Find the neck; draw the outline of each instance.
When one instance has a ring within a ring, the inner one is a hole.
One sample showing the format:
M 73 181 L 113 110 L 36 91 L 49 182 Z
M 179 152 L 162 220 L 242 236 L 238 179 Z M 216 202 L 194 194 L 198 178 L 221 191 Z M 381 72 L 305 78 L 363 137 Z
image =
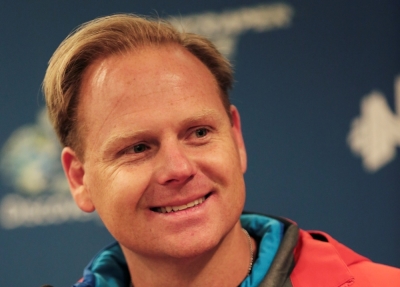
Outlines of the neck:
M 230 232 L 224 237 L 220 241 L 217 245 L 199 255 L 181 258 L 161 257 L 154 258 L 149 256 L 139 255 L 123 247 L 122 249 L 127 260 L 132 281 L 135 287 L 150 286 L 238 286 L 245 278 L 248 274 L 250 262 L 250 252 L 248 236 L 241 229 L 239 221 Z M 252 239 L 253 252 L 255 245 Z

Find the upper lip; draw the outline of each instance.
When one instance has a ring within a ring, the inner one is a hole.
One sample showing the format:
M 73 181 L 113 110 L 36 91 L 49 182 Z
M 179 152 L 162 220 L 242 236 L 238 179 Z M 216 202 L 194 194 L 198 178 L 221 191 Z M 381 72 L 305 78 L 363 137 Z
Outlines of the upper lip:
M 179 206 L 187 204 L 203 197 L 207 197 L 206 198 L 212 193 L 210 192 L 206 192 L 208 193 L 202 194 L 194 195 L 180 199 L 174 199 L 173 201 L 169 201 L 166 203 L 165 203 L 154 205 L 150 207 L 151 209 L 156 208 L 170 206 Z

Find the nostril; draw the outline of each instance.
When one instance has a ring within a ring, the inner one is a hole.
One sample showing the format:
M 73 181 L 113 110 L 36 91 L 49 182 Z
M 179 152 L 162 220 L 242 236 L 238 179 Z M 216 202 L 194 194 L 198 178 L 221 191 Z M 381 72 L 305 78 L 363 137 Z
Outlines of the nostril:
M 188 182 L 194 178 L 194 174 L 190 173 L 171 173 L 165 175 L 166 180 L 162 181 L 161 179 L 161 184 L 165 185 L 172 184 L 184 184 Z

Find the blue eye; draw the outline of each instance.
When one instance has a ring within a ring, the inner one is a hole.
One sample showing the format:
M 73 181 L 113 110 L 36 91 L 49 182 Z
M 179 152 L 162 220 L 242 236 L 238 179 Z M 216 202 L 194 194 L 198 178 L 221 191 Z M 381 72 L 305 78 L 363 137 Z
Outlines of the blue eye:
M 133 145 L 132 149 L 134 153 L 141 153 L 148 149 L 148 147 L 144 144 L 138 144 L 134 146 Z
M 195 133 L 196 137 L 201 138 L 201 137 L 205 137 L 208 133 L 208 129 L 204 128 L 200 128 L 196 130 Z

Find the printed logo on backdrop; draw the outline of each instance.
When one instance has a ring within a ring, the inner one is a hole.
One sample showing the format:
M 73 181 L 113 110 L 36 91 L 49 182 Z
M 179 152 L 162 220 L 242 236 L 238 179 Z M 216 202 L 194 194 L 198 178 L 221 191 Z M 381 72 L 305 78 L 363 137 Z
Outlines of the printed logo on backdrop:
M 14 132 L 7 141 L 1 151 L 0 166 L 1 172 L 6 183 L 10 185 L 12 192 L 3 197 L 0 202 L 0 223 L 3 228 L 8 229 L 60 224 L 70 222 L 98 220 L 97 215 L 82 212 L 75 204 L 69 193 L 68 185 L 63 172 L 60 161 L 61 148 L 52 130 L 44 109 L 39 114 L 35 123 L 21 127 Z M 225 11 L 221 13 L 209 12 L 184 16 L 172 17 L 168 19 L 178 28 L 186 31 L 204 35 L 214 42 L 218 49 L 229 58 L 233 58 L 235 54 L 237 45 L 241 34 L 250 31 L 259 33 L 289 27 L 293 17 L 293 9 L 286 4 L 278 3 L 274 4 L 265 4 Z
M 235 10 L 228 10 L 221 13 L 209 12 L 177 17 L 172 17 L 168 19 L 174 26 L 182 30 L 206 36 L 215 44 L 219 51 L 229 58 L 233 58 L 235 54 L 240 35 L 248 31 L 254 31 L 259 33 L 277 29 L 286 28 L 290 26 L 294 13 L 293 8 L 287 4 L 279 3 L 274 4 L 265 4 L 249 7 L 245 7 Z
M 364 168 L 370 172 L 376 172 L 391 161 L 395 159 L 396 155 L 396 148 L 400 146 L 400 76 L 396 76 L 394 85 L 395 96 L 395 112 L 393 113 L 384 95 L 378 91 L 373 91 L 362 99 L 360 108 L 361 114 L 358 118 L 354 119 L 352 123 L 350 132 L 347 139 L 349 145 L 352 151 L 357 155 L 361 156 Z
M 9 184 L 16 191 L 5 196 L 0 202 L 0 218 L 2 227 L 8 229 L 20 227 L 30 227 L 44 225 L 59 224 L 70 221 L 87 221 L 97 217 L 94 213 L 90 214 L 82 212 L 74 203 L 69 193 L 68 184 L 64 175 L 60 161 L 61 148 L 48 120 L 45 108 L 38 114 L 36 123 L 20 127 L 10 137 L 2 148 L 0 166 L 4 182 Z

